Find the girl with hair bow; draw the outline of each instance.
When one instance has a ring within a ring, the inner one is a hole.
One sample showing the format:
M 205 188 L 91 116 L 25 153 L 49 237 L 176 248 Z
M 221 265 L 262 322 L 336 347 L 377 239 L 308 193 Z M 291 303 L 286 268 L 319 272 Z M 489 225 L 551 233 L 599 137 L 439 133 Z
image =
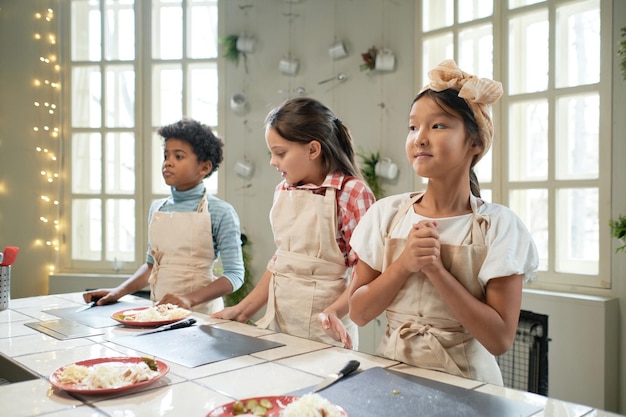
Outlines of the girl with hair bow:
M 505 353 L 513 343 L 519 319 L 523 282 L 532 278 L 538 266 L 538 254 L 530 234 L 516 214 L 506 207 L 482 200 L 473 167 L 489 149 L 494 131 L 488 106 L 496 102 L 503 92 L 499 82 L 470 75 L 459 69 L 454 61 L 447 59 L 429 73 L 431 81 L 418 94 L 411 104 L 405 149 L 409 163 L 416 175 L 429 179 L 425 191 L 387 197 L 376 202 L 364 216 L 352 235 L 351 244 L 359 258 L 351 285 L 350 318 L 361 327 L 385 312 L 388 325 L 378 350 L 383 356 L 414 365 L 502 386 L 502 378 L 495 356 Z

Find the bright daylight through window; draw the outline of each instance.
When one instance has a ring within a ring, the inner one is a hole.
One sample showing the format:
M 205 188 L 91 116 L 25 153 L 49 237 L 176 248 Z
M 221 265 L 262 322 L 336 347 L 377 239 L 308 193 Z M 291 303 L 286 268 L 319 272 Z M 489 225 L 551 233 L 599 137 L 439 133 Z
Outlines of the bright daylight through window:
M 66 102 L 71 104 L 68 124 L 69 140 L 65 150 L 70 160 L 67 175 L 73 179 L 65 197 L 71 212 L 66 213 L 70 251 L 62 256 L 64 270 L 87 270 L 95 272 L 109 272 L 120 269 L 134 270 L 136 263 L 144 261 L 147 236 L 147 214 L 151 201 L 169 194 L 160 174 L 163 152 L 161 138 L 155 133 L 159 126 L 171 123 L 185 116 L 195 118 L 217 129 L 217 0 L 170 1 L 94 0 L 72 0 L 62 5 L 71 23 L 63 37 L 71 47 L 70 56 L 65 56 L 66 68 L 70 68 L 69 91 Z M 209 192 L 217 193 L 217 174 L 205 181 Z
M 495 145 L 476 169 L 485 198 L 509 206 L 523 219 L 536 241 L 541 258 L 539 278 L 533 285 L 542 288 L 596 288 L 610 288 L 607 251 L 601 249 L 610 247 L 609 237 L 600 237 L 599 224 L 609 217 L 608 207 L 601 205 L 601 196 L 609 191 L 610 159 L 601 160 L 602 148 L 608 148 L 609 132 L 600 130 L 609 111 L 603 111 L 602 91 L 608 91 L 600 76 L 600 41 L 610 42 L 610 28 L 602 28 L 600 22 L 601 0 L 504 0 L 495 12 L 491 0 L 468 1 L 422 0 L 418 12 L 421 30 L 417 32 L 420 46 L 422 84 L 426 81 L 427 71 L 443 59 L 454 58 L 465 71 L 504 82 L 505 95 L 493 110 L 497 121 Z M 494 33 L 497 26 L 503 33 Z

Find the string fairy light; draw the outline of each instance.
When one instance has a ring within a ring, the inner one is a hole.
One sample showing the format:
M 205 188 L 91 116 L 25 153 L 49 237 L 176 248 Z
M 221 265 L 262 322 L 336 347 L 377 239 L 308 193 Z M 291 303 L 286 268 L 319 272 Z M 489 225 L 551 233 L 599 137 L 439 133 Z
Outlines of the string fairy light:
M 57 111 L 57 104 L 60 100 L 61 84 L 59 80 L 61 67 L 57 61 L 58 51 L 54 9 L 46 8 L 44 12 L 35 13 L 34 17 L 35 21 L 33 38 L 35 43 L 39 46 L 38 71 L 37 76 L 33 81 L 33 85 L 36 90 L 37 99 L 33 102 L 36 124 L 32 128 L 38 143 L 34 148 L 40 157 L 40 165 L 38 169 L 42 179 L 39 201 L 40 212 L 38 219 L 42 227 L 42 235 L 34 241 L 35 246 L 46 247 L 56 252 L 59 252 L 59 234 L 60 230 L 59 211 L 60 205 L 58 195 L 60 195 L 59 174 L 59 162 L 57 155 L 60 145 L 61 132 L 60 125 L 61 121 Z M 54 261 L 46 267 L 51 274 L 56 268 L 56 255 Z

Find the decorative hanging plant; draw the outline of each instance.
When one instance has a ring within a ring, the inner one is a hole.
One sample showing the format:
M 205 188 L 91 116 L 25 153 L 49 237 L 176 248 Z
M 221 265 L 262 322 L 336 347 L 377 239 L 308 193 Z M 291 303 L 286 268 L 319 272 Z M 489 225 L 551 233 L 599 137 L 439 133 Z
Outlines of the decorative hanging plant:
M 622 70 L 622 76 L 626 81 L 626 26 L 625 26 L 621 29 L 622 31 L 622 40 L 619 44 L 619 48 L 617 51 L 617 56 L 623 60 L 620 62 L 620 66 Z
M 380 152 L 366 152 L 362 149 L 357 152 L 357 156 L 361 158 L 363 162 L 361 169 L 361 172 L 365 180 L 368 184 L 374 195 L 377 200 L 383 197 L 383 190 L 380 184 L 380 180 L 375 168 L 380 159 Z
M 378 50 L 374 45 L 365 52 L 361 54 L 363 62 L 360 66 L 360 71 L 370 71 L 375 69 L 376 55 L 377 57 Z
M 240 52 L 237 47 L 237 43 L 239 36 L 234 34 L 233 34 L 219 39 L 219 44 L 223 45 L 224 51 L 224 58 L 238 65 L 239 61 L 239 56 Z
M 626 215 L 620 215 L 617 220 L 612 220 L 608 223 L 611 228 L 611 232 L 612 236 L 620 240 L 622 245 L 616 249 L 616 252 L 626 252 Z

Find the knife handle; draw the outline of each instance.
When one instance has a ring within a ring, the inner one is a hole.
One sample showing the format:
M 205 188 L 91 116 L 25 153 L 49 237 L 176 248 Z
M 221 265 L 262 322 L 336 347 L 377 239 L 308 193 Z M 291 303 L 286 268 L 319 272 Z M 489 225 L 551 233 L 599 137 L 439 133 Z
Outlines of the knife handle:
M 346 363 L 346 365 L 339 371 L 339 375 L 344 376 L 345 376 L 355 371 L 359 368 L 360 364 L 360 362 L 356 360 L 351 360 Z
M 196 324 L 196 319 L 192 318 L 191 318 L 184 320 L 170 324 L 163 328 L 163 330 L 169 330 L 187 327 L 192 326 L 195 322 Z

